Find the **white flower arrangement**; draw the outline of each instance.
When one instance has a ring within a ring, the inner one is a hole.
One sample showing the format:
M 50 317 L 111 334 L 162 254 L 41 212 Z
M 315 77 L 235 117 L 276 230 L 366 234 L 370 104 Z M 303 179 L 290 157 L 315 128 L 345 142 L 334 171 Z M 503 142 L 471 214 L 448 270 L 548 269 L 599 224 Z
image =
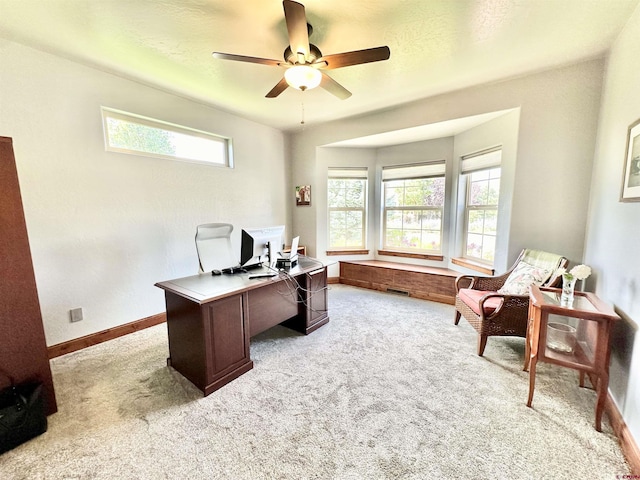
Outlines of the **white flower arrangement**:
M 561 275 L 565 277 L 570 281 L 575 277 L 578 280 L 583 280 L 590 276 L 592 272 L 590 267 L 582 264 L 573 267 L 568 273 L 565 268 L 559 268 L 556 272 L 557 275 Z

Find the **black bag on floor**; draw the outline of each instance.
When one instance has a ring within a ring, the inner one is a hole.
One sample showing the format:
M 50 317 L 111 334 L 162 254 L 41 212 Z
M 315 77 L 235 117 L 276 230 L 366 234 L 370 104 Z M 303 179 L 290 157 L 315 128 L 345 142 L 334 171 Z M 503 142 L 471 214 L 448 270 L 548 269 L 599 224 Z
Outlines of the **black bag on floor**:
M 11 386 L 0 391 L 0 454 L 12 449 L 32 438 L 41 434 L 47 430 L 47 419 L 43 394 L 43 388 L 41 383 L 29 383 L 16 385 L 12 377 L 5 374 L 11 382 Z

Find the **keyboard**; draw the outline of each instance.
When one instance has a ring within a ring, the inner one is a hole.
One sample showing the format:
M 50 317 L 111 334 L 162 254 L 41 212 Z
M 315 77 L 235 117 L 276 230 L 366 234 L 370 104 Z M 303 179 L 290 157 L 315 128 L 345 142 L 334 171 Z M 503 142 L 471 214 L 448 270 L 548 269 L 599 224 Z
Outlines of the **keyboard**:
M 268 278 L 270 278 L 276 276 L 276 274 L 274 273 L 269 273 L 267 274 L 259 274 L 251 275 L 247 278 L 251 279 Z

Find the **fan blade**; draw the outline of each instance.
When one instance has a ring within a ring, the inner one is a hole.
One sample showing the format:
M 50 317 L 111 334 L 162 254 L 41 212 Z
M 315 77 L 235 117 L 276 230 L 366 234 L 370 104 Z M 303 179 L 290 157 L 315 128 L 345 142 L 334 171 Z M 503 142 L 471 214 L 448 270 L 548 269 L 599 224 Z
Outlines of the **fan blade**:
M 390 58 L 390 50 L 388 46 L 384 46 L 367 49 L 336 54 L 328 55 L 322 57 L 317 61 L 321 62 L 324 61 L 328 64 L 324 69 L 334 69 L 349 66 L 362 64 L 386 60 Z
M 289 37 L 291 51 L 295 54 L 303 54 L 306 60 L 310 52 L 308 30 L 305 9 L 303 5 L 297 2 L 290 0 L 283 0 L 283 5 L 285 18 Z
M 328 75 L 322 72 L 322 78 L 320 86 L 332 94 L 343 100 L 348 98 L 353 94 L 346 89 Z
M 274 98 L 281 94 L 288 86 L 288 84 L 285 79 L 286 78 L 282 78 L 271 91 L 267 93 L 266 98 Z
M 213 52 L 212 55 L 215 58 L 220 59 L 237 61 L 253 63 L 266 65 L 273 66 L 279 66 L 282 62 L 277 60 L 267 59 L 262 58 L 239 55 L 223 53 L 219 52 Z

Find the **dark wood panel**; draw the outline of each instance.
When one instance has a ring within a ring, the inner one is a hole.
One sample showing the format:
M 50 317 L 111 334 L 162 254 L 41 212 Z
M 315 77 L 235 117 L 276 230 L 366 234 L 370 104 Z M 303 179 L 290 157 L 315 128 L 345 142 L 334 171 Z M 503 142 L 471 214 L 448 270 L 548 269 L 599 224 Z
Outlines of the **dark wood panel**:
M 326 319 L 328 314 L 328 294 L 326 286 L 326 279 L 327 273 L 325 268 L 317 271 L 308 273 L 307 276 L 306 300 L 308 321 L 307 322 L 307 329 Z
M 293 290 L 289 288 L 290 284 L 283 282 L 269 282 L 271 283 L 258 289 L 252 290 L 248 292 L 248 304 L 250 319 L 250 336 L 252 337 L 272 327 L 298 315 L 298 310 L 297 293 Z
M 13 377 L 16 382 L 37 381 L 43 382 L 48 414 L 56 412 L 57 407 L 44 332 L 29 243 L 12 143 L 10 138 L 0 136 L 0 230 L 0 282 L 1 287 L 0 308 L 0 368 Z M 0 376 L 0 388 L 7 385 L 8 381 L 4 376 Z
M 166 313 L 161 313 L 119 326 L 107 329 L 75 339 L 48 347 L 48 355 L 50 359 L 85 348 L 92 346 L 132 333 L 166 322 Z
M 448 269 L 373 260 L 363 260 L 361 261 L 348 261 L 340 262 L 340 282 L 346 284 L 382 291 L 394 290 L 408 293 L 412 297 L 453 304 L 455 300 L 455 280 L 459 273 Z
M 220 376 L 236 368 L 239 364 L 248 362 L 249 354 L 248 337 L 245 326 L 246 325 L 243 301 L 243 295 L 235 295 L 203 306 L 208 324 L 205 333 L 205 338 L 209 339 L 210 346 L 208 359 L 209 371 L 208 383 L 213 382 Z
M 207 383 L 206 366 L 206 341 L 200 305 L 190 301 L 180 296 L 167 291 L 165 294 L 167 314 L 167 325 L 170 356 L 169 362 L 171 366 L 177 370 L 199 388 L 204 389 Z

